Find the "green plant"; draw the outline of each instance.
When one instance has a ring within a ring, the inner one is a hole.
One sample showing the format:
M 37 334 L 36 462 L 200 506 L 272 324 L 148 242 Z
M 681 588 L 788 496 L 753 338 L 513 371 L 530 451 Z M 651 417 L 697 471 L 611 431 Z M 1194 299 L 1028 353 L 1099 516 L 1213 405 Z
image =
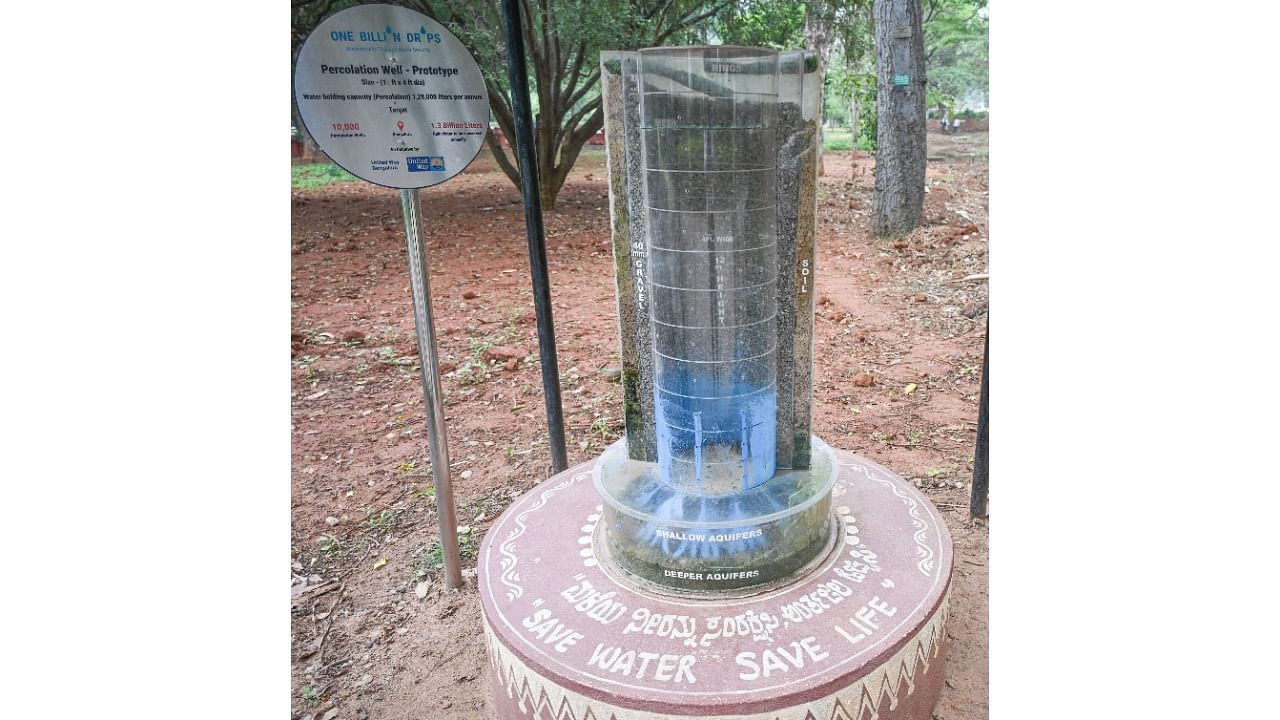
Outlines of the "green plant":
M 576 387 L 580 384 L 581 378 L 577 367 L 571 367 L 565 374 L 561 376 L 563 385 L 571 388 Z
M 461 385 L 474 385 L 483 382 L 488 376 L 488 368 L 483 362 L 475 360 L 469 360 L 459 365 L 454 374 Z
M 322 535 L 317 542 L 320 546 L 320 550 L 326 557 L 331 559 L 341 557 L 345 554 L 345 550 L 341 541 L 336 535 Z
M 389 510 L 385 509 L 375 514 L 372 508 L 364 509 L 366 527 L 371 531 L 389 531 L 395 526 L 395 515 Z
M 443 550 L 438 540 L 434 540 L 424 551 L 419 557 L 415 567 L 415 575 L 420 578 L 424 578 L 432 574 L 435 570 L 443 565 Z
M 413 357 L 398 357 L 393 347 L 388 346 L 378 347 L 375 353 L 376 359 L 383 364 L 398 366 L 408 366 L 415 365 L 418 361 Z
M 443 566 L 443 549 L 439 539 L 435 537 L 429 545 L 425 546 L 414 567 L 415 575 L 419 578 L 425 578 L 431 576 L 435 571 Z M 477 557 L 481 536 L 470 526 L 459 527 L 458 538 L 459 555 L 463 564 L 473 563 Z
M 291 188 L 296 189 L 314 189 L 338 182 L 355 182 L 357 179 L 337 165 L 330 163 L 319 163 L 293 166 L 291 174 Z
M 877 137 L 878 127 L 876 113 L 873 106 L 868 112 L 860 114 L 859 119 L 859 133 L 856 142 L 858 149 L 870 153 L 874 153 L 877 149 Z
M 459 532 L 459 551 L 463 562 L 470 562 L 475 560 L 478 556 L 478 552 L 481 536 L 471 528 L 467 527 L 464 532 Z
M 602 440 L 607 442 L 617 437 L 612 428 L 609 421 L 610 417 L 606 416 L 597 419 L 593 422 L 590 428 L 591 432 L 599 435 Z
M 322 694 L 319 689 L 311 686 L 304 686 L 300 692 L 301 699 L 309 705 L 314 705 L 318 703 Z

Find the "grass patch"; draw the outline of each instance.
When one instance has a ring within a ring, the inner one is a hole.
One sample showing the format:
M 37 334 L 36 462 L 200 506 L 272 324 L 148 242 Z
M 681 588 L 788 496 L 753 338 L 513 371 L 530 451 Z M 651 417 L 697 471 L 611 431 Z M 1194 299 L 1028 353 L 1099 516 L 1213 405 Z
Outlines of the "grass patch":
M 853 139 L 852 134 L 849 130 L 831 129 L 824 129 L 823 136 L 823 141 L 825 150 L 832 151 L 841 151 L 853 149 Z
M 334 163 L 316 163 L 314 164 L 296 165 L 292 166 L 291 187 L 295 189 L 312 189 L 322 187 L 337 182 L 352 182 L 358 179 Z
M 429 545 L 423 547 L 414 568 L 415 576 L 419 579 L 428 579 L 434 577 L 443 570 L 443 548 L 439 538 L 435 538 Z M 468 526 L 459 527 L 458 540 L 460 560 L 465 567 L 473 565 L 478 555 L 478 550 L 483 534 Z

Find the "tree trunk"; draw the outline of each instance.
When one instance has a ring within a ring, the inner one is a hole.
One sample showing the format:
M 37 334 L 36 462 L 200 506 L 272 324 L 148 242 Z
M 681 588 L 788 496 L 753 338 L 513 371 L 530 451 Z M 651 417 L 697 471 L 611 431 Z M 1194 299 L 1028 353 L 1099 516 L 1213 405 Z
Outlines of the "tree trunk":
M 856 153 L 859 133 L 859 119 L 858 115 L 859 111 L 856 94 L 851 94 L 849 100 L 849 122 L 851 133 L 851 142 L 854 150 Z
M 922 216 L 927 158 L 926 133 L 924 51 L 920 0 L 874 0 L 875 37 L 877 60 L 877 154 L 871 230 L 877 236 L 906 234 L 916 227 Z
M 332 162 L 319 146 L 302 122 L 296 106 L 296 99 L 291 99 L 292 105 L 292 124 L 296 129 L 303 143 L 303 153 L 301 159 L 305 162 Z
M 322 151 L 302 121 L 292 84 L 296 71 L 297 56 L 300 52 L 302 41 L 295 39 L 292 51 L 291 70 L 291 88 L 290 93 L 292 126 L 296 129 L 303 142 L 303 154 L 301 159 L 305 162 L 331 162 L 327 155 Z

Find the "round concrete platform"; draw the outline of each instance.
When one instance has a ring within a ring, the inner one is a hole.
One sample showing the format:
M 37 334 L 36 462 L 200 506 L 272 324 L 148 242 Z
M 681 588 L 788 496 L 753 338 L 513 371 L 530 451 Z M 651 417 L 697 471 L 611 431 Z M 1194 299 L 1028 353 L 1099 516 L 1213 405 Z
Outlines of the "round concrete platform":
M 591 483 L 591 462 L 550 478 L 514 503 L 490 529 L 481 547 L 478 573 L 495 716 L 503 720 L 657 720 L 667 718 L 740 718 L 754 720 L 928 720 L 942 686 L 952 557 L 951 538 L 932 504 L 905 481 L 873 462 L 836 450 L 840 468 L 832 499 L 837 521 L 837 543 L 809 573 L 787 585 L 744 596 L 706 599 L 667 595 L 639 585 L 596 556 L 605 549 L 600 526 L 602 504 Z

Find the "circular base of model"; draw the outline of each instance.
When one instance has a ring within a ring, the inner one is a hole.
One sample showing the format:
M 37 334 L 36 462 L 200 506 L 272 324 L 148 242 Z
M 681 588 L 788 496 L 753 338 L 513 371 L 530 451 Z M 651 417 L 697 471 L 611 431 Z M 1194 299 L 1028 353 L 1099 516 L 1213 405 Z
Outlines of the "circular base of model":
M 910 485 L 875 463 L 837 450 L 838 475 L 830 499 L 838 542 L 790 583 L 747 594 L 688 597 L 669 594 L 620 572 L 604 560 L 603 504 L 591 484 L 591 462 L 552 477 L 518 500 L 490 529 L 482 546 L 478 570 L 492 690 L 492 715 L 503 720 L 657 720 L 661 718 L 744 718 L 752 720 L 836 720 L 840 719 L 927 720 L 942 688 L 952 551 L 950 537 L 933 506 Z M 689 584 L 718 580 L 690 577 Z
M 597 559 L 663 591 L 694 595 L 747 591 L 791 581 L 832 544 L 836 528 L 831 513 L 831 496 L 838 470 L 835 453 L 815 435 L 811 440 L 813 462 L 810 468 L 782 470 L 765 483 L 738 491 L 708 495 L 683 490 L 663 482 L 656 464 L 628 459 L 625 438 L 613 444 L 595 461 L 592 472 L 595 488 L 602 500 L 602 542 L 592 542 L 608 552 L 597 552 Z

